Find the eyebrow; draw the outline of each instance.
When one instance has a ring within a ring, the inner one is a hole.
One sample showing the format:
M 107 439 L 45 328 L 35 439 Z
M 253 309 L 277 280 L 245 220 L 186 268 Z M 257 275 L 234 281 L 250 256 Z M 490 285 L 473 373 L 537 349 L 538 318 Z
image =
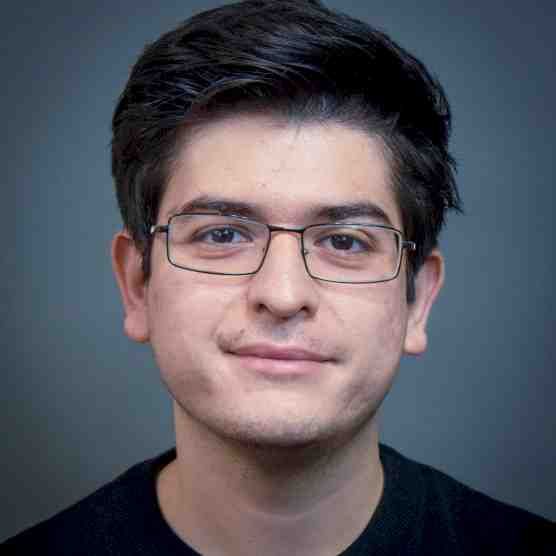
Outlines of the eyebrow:
M 366 218 L 383 223 L 389 226 L 393 226 L 392 222 L 385 210 L 375 203 L 369 201 L 363 202 L 348 203 L 339 205 L 315 205 L 305 212 L 310 221 L 338 222 L 356 218 Z M 221 197 L 203 195 L 189 201 L 169 214 L 174 214 L 186 212 L 217 212 L 224 215 L 234 215 L 264 221 L 264 212 L 262 208 L 254 204 Z

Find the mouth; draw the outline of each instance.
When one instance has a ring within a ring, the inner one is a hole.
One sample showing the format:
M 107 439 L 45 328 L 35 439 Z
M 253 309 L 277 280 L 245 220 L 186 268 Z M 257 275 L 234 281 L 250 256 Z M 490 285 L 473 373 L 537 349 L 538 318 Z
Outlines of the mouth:
M 287 376 L 291 377 L 311 375 L 317 373 L 322 372 L 324 365 L 333 361 L 329 356 L 298 346 L 281 346 L 269 344 L 252 344 L 239 347 L 230 352 L 243 368 L 264 375 L 282 377 Z

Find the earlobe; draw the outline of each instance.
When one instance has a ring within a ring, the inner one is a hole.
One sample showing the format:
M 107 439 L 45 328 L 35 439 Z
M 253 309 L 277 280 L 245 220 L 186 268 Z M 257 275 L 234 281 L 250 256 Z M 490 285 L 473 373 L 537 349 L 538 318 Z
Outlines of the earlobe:
M 440 252 L 435 248 L 426 259 L 415 278 L 415 300 L 409 307 L 408 319 L 406 335 L 404 345 L 404 352 L 409 355 L 417 355 L 421 354 L 426 350 L 427 344 L 427 333 L 426 328 L 431 308 L 439 293 L 444 281 L 444 260 Z
M 112 265 L 116 280 L 119 287 L 125 312 L 124 321 L 124 330 L 129 339 L 142 343 L 149 341 L 148 320 L 147 286 L 142 267 L 142 257 L 128 232 L 124 230 L 116 234 L 113 239 L 111 249 Z

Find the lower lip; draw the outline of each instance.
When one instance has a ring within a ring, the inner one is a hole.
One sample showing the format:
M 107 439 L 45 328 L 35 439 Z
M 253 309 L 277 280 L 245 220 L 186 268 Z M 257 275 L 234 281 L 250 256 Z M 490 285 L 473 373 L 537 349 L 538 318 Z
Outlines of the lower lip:
M 269 358 L 247 355 L 233 355 L 243 368 L 265 375 L 279 377 L 300 377 L 314 374 L 322 371 L 325 361 L 319 361 L 300 359 L 281 359 Z

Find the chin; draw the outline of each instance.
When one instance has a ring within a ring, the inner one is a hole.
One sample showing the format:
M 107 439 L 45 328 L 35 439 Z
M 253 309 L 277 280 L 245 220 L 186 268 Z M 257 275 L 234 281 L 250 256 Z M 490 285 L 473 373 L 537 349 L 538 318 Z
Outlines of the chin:
M 346 442 L 365 428 L 372 425 L 375 413 L 367 409 L 363 414 L 345 416 L 338 420 L 337 412 L 327 415 L 323 412 L 315 414 L 295 412 L 283 410 L 276 414 L 254 415 L 238 414 L 237 410 L 227 414 L 221 411 L 217 414 L 209 412 L 187 410 L 182 407 L 189 418 L 222 440 L 246 447 L 270 450 L 289 450 L 294 452 L 297 450 L 329 447 Z

